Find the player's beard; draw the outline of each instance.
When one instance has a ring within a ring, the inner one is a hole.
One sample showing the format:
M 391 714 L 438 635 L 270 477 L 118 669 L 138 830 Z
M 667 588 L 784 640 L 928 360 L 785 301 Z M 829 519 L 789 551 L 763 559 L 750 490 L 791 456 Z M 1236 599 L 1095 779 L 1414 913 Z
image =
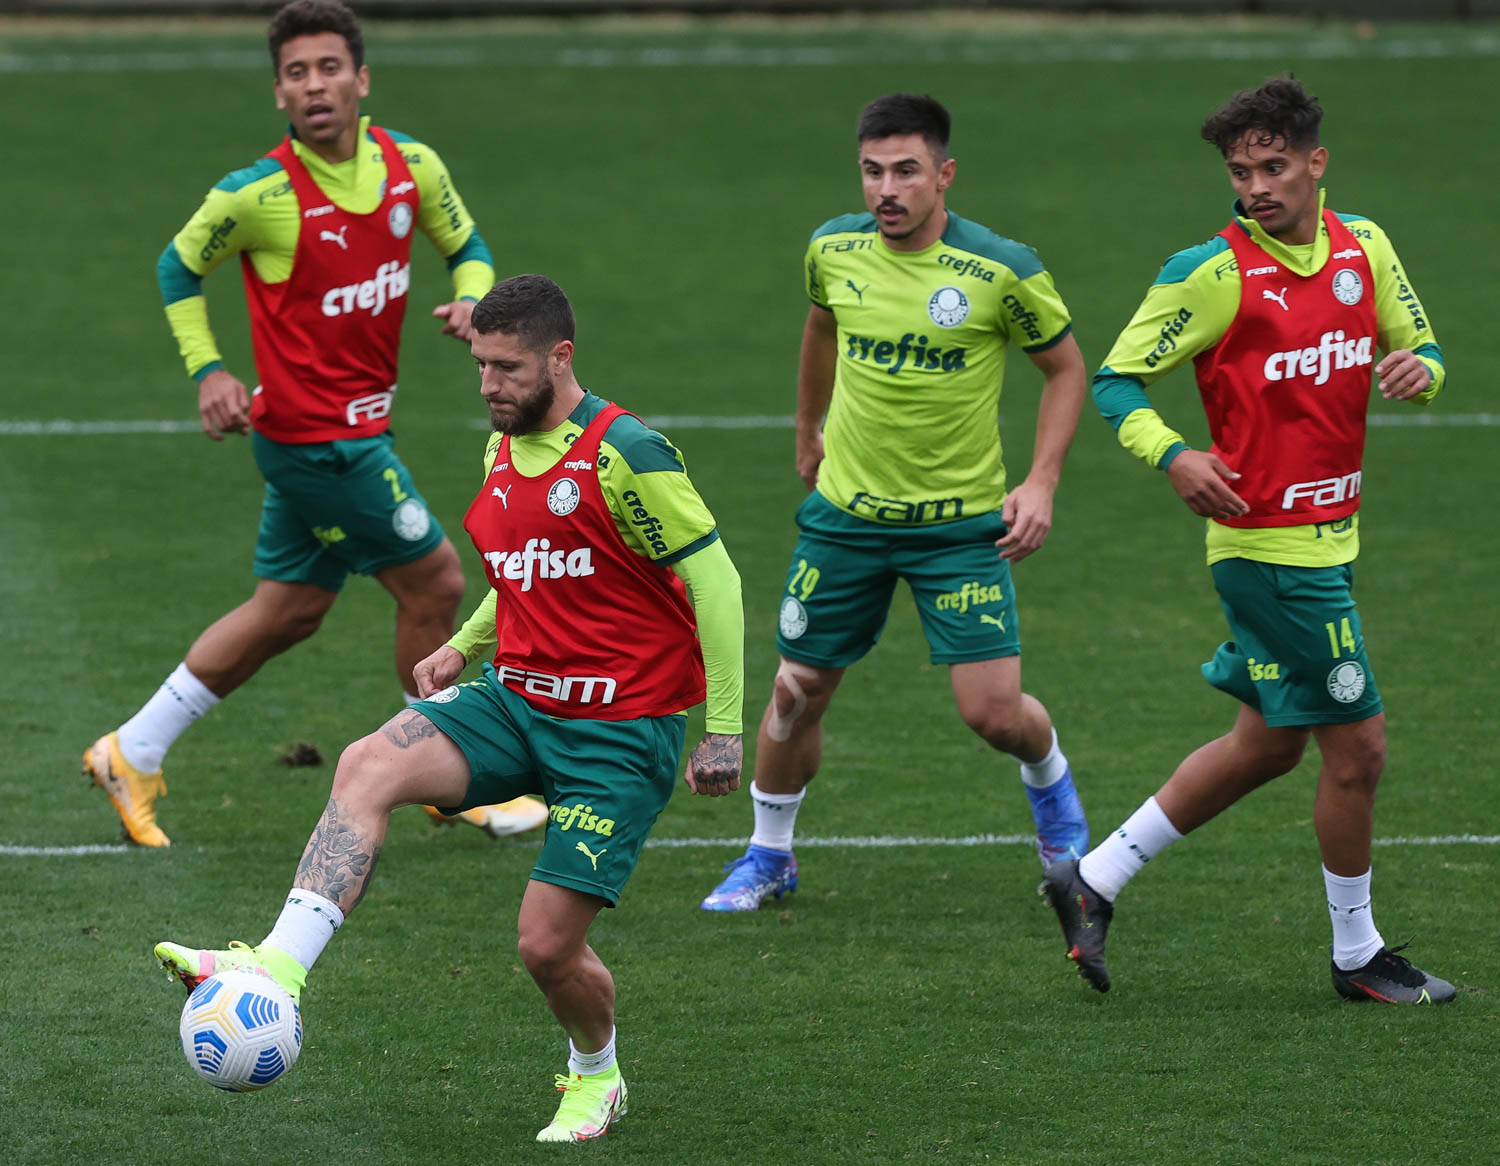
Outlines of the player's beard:
M 522 435 L 533 432 L 550 411 L 555 401 L 555 385 L 544 365 L 540 370 L 538 384 L 532 394 L 515 405 L 515 412 L 507 418 L 501 418 L 491 411 L 492 428 L 497 432 L 512 436 Z

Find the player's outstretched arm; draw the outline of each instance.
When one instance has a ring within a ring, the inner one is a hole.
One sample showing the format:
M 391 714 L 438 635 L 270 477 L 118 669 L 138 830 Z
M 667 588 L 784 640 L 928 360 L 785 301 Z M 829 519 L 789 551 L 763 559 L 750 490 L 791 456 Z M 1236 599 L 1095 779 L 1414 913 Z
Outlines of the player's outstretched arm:
M 796 470 L 810 492 L 816 487 L 818 469 L 824 456 L 822 425 L 832 397 L 837 359 L 837 325 L 833 311 L 812 303 L 805 325 L 799 361 L 796 421 Z
M 224 369 L 216 369 L 203 377 L 198 386 L 200 418 L 206 435 L 215 441 L 222 441 L 226 433 L 248 434 L 250 428 L 249 412 L 250 398 L 246 385 Z
M 1007 494 L 1001 513 L 1010 530 L 997 543 L 1001 557 L 1016 563 L 1038 550 L 1048 536 L 1052 523 L 1054 498 L 1065 457 L 1070 446 L 1088 390 L 1087 370 L 1075 338 L 1070 334 L 1043 352 L 1028 354 L 1045 377 L 1039 408 L 1033 460 L 1026 479 Z
M 694 794 L 713 797 L 724 796 L 738 789 L 743 761 L 743 743 L 741 734 L 714 733 L 710 732 L 705 734 L 690 756 L 683 779 Z

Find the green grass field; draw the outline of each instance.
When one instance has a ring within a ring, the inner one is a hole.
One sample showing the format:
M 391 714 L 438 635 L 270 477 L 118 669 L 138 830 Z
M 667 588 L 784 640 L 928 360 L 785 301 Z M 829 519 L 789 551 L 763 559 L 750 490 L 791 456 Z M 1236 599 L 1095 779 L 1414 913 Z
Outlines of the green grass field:
M 1072 309 L 1086 358 L 1096 366 L 1164 257 L 1221 227 L 1231 195 L 1198 121 L 1232 90 L 1291 66 L 1325 101 L 1331 205 L 1375 217 L 1395 239 L 1447 352 L 1452 381 L 1424 427 L 1376 424 L 1368 443 L 1359 599 L 1389 717 L 1391 748 L 1376 823 L 1377 849 L 1376 914 L 1386 937 L 1462 988 L 1450 1009 L 1397 1011 L 1341 1004 L 1328 986 L 1326 918 L 1311 820 L 1315 759 L 1178 846 L 1122 895 L 1110 944 L 1115 990 L 1099 998 L 1069 970 L 1027 846 L 800 847 L 802 890 L 750 917 L 706 917 L 695 906 L 741 843 L 649 849 L 619 911 L 600 919 L 594 943 L 615 974 L 631 1115 L 589 1155 L 650 1164 L 946 1160 L 1024 1163 L 1470 1163 L 1494 1160 L 1499 1129 L 1493 845 L 1432 838 L 1500 834 L 1495 764 L 1497 495 L 1495 276 L 1483 244 L 1500 169 L 1490 148 L 1500 71 L 1492 28 L 1385 28 L 1366 40 L 1334 25 L 919 22 L 374 29 L 372 115 L 440 148 L 505 273 L 542 270 L 568 289 L 579 315 L 583 383 L 651 417 L 786 416 L 793 406 L 803 240 L 821 220 L 860 207 L 851 128 L 863 101 L 897 87 L 932 91 L 956 113 L 954 209 L 1037 247 Z M 202 627 L 245 596 L 261 486 L 244 442 L 216 446 L 194 433 L 26 435 L 16 422 L 194 421 L 195 399 L 162 319 L 152 271 L 162 247 L 210 184 L 270 147 L 280 132 L 256 26 L 0 27 L 0 107 L 8 110 L 0 260 L 10 289 L 0 364 L 0 708 L 10 741 L 0 773 L 0 1088 L 7 1159 L 22 1162 L 537 1162 L 564 1044 L 514 951 L 514 916 L 536 847 L 431 827 L 415 809 L 397 815 L 370 897 L 318 966 L 306 997 L 307 1045 L 294 1075 L 259 1096 L 222 1096 L 191 1077 L 175 1045 L 181 992 L 152 967 L 154 940 L 259 940 L 272 922 L 332 772 L 279 766 L 279 748 L 310 740 L 330 759 L 396 709 L 388 597 L 372 582 L 352 582 L 319 635 L 270 666 L 181 740 L 168 761 L 170 851 L 41 856 L 13 850 L 114 843 L 116 818 L 77 774 L 81 749 L 139 707 Z M 1018 569 L 1028 687 L 1052 708 L 1098 835 L 1134 810 L 1190 748 L 1227 727 L 1234 711 L 1196 672 L 1223 634 L 1195 519 L 1087 413 L 1069 462 L 1048 547 Z M 828 720 L 826 762 L 798 821 L 804 838 L 1024 834 L 1030 821 L 1014 767 L 964 730 L 902 593 L 879 650 L 851 673 Z M 799 494 L 788 429 L 670 427 L 745 579 L 748 724 L 757 721 L 774 667 L 774 613 Z M 445 294 L 441 264 L 417 244 L 397 446 L 455 541 L 478 473 L 483 413 L 469 357 L 424 317 Z M 660 840 L 741 839 L 750 827 L 749 804 L 680 795 L 656 828 Z M 1015 360 L 1002 408 L 1012 474 L 1025 473 L 1040 378 Z M 208 283 L 215 330 L 241 377 L 252 369 L 237 276 L 227 269 Z M 1195 387 L 1180 374 L 1153 392 L 1168 418 L 1201 435 Z

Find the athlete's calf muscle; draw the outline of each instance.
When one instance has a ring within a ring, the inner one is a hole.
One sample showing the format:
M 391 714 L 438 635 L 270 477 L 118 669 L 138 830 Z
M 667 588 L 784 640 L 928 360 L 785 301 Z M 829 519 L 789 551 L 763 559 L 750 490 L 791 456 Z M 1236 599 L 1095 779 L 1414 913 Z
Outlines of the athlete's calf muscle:
M 335 797 L 330 799 L 307 845 L 294 880 L 294 887 L 314 892 L 335 903 L 347 914 L 358 904 L 364 894 L 379 858 L 381 847 L 375 830 L 360 825 L 358 820 L 341 807 Z M 377 834 L 383 838 L 384 820 Z

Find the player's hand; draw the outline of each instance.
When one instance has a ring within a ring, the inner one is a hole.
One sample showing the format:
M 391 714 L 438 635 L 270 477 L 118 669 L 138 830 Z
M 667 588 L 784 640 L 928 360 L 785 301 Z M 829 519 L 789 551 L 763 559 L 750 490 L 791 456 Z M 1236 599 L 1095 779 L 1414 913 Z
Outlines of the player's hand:
M 1016 563 L 1040 549 L 1050 531 L 1052 523 L 1054 489 L 1045 485 L 1031 483 L 1028 479 L 1009 492 L 1002 506 L 1002 517 L 1009 528 L 1007 534 L 996 541 L 1000 557 Z
M 706 733 L 690 756 L 683 779 L 693 793 L 713 797 L 723 796 L 738 789 L 743 761 L 743 743 L 741 734 Z
M 419 697 L 425 698 L 449 686 L 462 672 L 466 664 L 464 657 L 455 649 L 445 644 L 417 663 L 413 670 L 413 676 Z
M 222 441 L 226 433 L 248 434 L 250 428 L 249 410 L 250 396 L 245 385 L 226 370 L 220 369 L 207 374 L 198 384 L 200 417 L 205 434 L 215 441 Z
M 1375 371 L 1379 378 L 1378 387 L 1384 399 L 1402 401 L 1410 399 L 1427 389 L 1431 382 L 1431 373 L 1427 366 L 1410 350 L 1396 350 L 1387 354 L 1377 365 Z
M 473 336 L 471 320 L 475 304 L 473 300 L 459 300 L 436 306 L 433 310 L 432 315 L 445 321 L 441 330 L 441 335 L 451 335 L 466 344 Z
M 821 430 L 805 436 L 798 434 L 795 458 L 796 471 L 810 492 L 816 488 L 819 467 L 824 457 L 824 442 Z
M 1211 453 L 1195 450 L 1184 450 L 1173 459 L 1166 472 L 1171 484 L 1195 514 L 1212 518 L 1230 518 L 1239 517 L 1249 512 L 1249 505 L 1227 484 L 1242 477 Z

